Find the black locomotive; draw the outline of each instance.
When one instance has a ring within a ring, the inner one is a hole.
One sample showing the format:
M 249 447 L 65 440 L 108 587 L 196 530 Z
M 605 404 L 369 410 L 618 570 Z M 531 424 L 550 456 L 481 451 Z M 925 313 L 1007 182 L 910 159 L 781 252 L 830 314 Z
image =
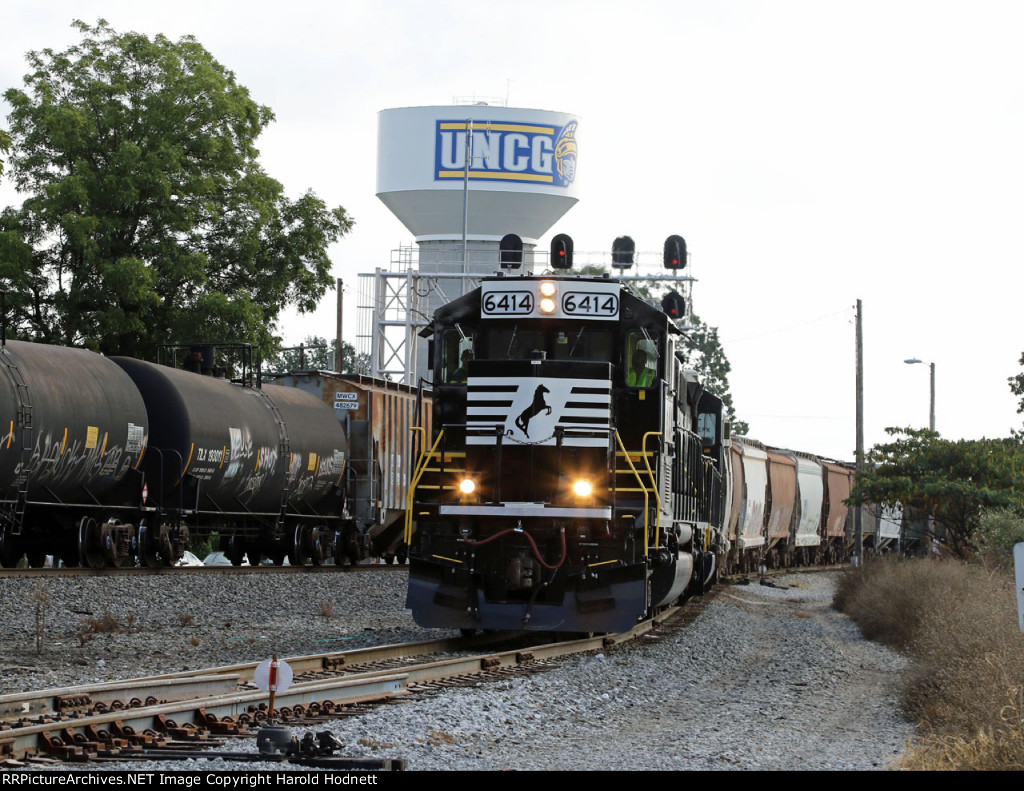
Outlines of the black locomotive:
M 410 574 L 407 604 L 419 625 L 462 629 L 600 632 L 627 630 L 646 614 L 687 594 L 702 591 L 716 581 L 716 559 L 727 551 L 723 534 L 723 427 L 721 399 L 703 389 L 694 373 L 685 369 L 680 330 L 663 310 L 644 301 L 625 283 L 612 278 L 559 276 L 484 277 L 479 288 L 437 310 L 426 334 L 431 337 L 433 376 L 433 430 L 414 475 L 409 510 Z

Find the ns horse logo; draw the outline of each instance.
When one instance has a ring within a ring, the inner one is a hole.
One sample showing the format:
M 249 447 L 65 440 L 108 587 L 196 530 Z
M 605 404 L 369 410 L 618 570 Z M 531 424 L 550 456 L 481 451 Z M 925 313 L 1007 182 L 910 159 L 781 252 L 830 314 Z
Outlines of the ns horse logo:
M 551 414 L 552 408 L 545 402 L 544 395 L 551 392 L 542 383 L 536 389 L 534 394 L 532 403 L 514 420 L 515 424 L 523 433 L 529 439 L 528 427 L 531 420 L 543 411 L 547 414 Z

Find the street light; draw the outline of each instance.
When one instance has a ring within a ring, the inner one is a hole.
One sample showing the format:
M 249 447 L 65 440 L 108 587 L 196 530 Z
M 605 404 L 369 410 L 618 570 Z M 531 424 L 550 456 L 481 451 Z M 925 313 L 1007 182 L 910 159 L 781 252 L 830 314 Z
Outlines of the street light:
M 935 432 L 935 363 L 927 363 L 930 367 L 930 407 L 929 430 Z M 924 364 L 924 361 L 916 358 L 903 360 L 907 364 Z

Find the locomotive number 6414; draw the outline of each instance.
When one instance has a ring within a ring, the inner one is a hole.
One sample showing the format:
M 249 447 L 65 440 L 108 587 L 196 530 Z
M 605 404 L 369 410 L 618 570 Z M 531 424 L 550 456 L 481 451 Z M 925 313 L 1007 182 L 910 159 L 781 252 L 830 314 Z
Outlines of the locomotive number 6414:
M 482 302 L 482 314 L 487 315 L 528 315 L 532 313 L 534 306 L 534 294 L 530 291 L 492 291 L 485 296 Z
M 618 295 L 608 294 L 577 292 L 567 292 L 562 298 L 562 311 L 567 315 L 581 315 L 594 317 L 611 318 L 618 316 Z

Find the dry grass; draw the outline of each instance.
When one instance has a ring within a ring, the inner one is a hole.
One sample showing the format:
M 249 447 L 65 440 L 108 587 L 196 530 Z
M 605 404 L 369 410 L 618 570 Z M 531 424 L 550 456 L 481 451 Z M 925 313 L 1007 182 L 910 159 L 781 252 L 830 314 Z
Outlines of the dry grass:
M 331 601 L 325 601 L 320 604 L 318 615 L 327 619 L 333 618 L 335 614 L 334 603 Z
M 46 616 L 50 606 L 51 597 L 44 581 L 40 580 L 32 592 L 31 596 L 35 609 L 35 623 L 36 651 L 37 655 L 42 653 L 42 646 L 44 641 L 45 623 Z
M 913 660 L 904 682 L 903 704 L 907 713 L 919 723 L 919 740 L 908 751 L 901 768 L 974 770 L 1024 768 L 1024 735 L 1021 690 L 1024 683 L 1024 638 L 1018 629 L 1014 583 L 1005 569 L 993 571 L 948 560 L 918 560 L 877 561 L 843 576 L 834 605 L 857 622 L 865 636 L 900 649 Z

